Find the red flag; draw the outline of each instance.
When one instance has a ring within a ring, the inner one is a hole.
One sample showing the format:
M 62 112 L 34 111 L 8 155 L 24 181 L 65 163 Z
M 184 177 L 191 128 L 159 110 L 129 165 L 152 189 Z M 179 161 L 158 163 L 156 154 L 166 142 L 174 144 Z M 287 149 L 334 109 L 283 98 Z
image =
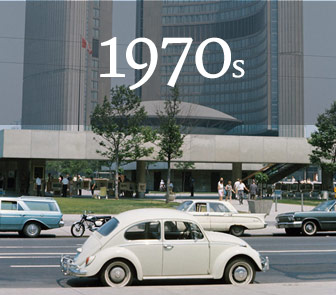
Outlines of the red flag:
M 87 43 L 87 50 L 90 55 L 92 54 L 92 49 L 90 43 Z
M 86 48 L 87 47 L 87 43 L 86 39 L 82 37 L 82 48 Z

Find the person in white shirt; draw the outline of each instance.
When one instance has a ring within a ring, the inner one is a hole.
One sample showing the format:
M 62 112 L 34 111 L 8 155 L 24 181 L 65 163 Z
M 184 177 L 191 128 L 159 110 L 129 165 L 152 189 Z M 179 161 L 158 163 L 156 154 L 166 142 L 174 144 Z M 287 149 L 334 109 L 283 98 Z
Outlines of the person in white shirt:
M 239 200 L 239 204 L 241 204 L 242 206 L 243 202 L 244 195 L 244 191 L 245 189 L 248 193 L 249 191 L 245 185 L 242 181 L 241 179 L 240 182 L 237 187 L 236 192 L 237 195 L 238 193 Z
M 223 178 L 220 178 L 220 179 L 218 183 L 218 190 L 219 200 L 222 201 L 224 196 L 224 182 Z
M 67 191 L 69 182 L 68 177 L 64 177 L 62 180 L 62 186 L 63 184 L 62 189 L 62 195 L 63 197 L 67 197 Z
M 37 192 L 37 196 L 41 196 L 41 178 L 38 176 L 36 179 L 36 186 Z
M 238 199 L 239 199 L 237 193 L 237 188 L 240 183 L 240 179 L 238 177 L 236 181 L 237 182 L 235 182 L 233 187 L 233 191 L 235 194 L 235 198 Z

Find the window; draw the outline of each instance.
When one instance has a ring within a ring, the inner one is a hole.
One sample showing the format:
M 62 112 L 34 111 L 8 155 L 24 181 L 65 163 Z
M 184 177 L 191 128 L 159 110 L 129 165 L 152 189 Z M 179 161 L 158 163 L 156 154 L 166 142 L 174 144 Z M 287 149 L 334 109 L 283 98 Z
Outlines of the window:
M 97 232 L 100 234 L 104 236 L 106 236 L 113 232 L 113 231 L 117 226 L 119 223 L 119 221 L 115 218 L 113 218 L 99 228 Z
M 95 27 L 99 28 L 100 24 L 100 20 L 98 19 L 93 19 L 93 21 L 94 27 Z
M 55 203 L 51 202 L 44 202 L 28 201 L 23 202 L 27 205 L 30 210 L 37 211 L 58 211 L 58 209 Z
M 96 91 L 91 91 L 91 97 L 93 101 L 97 101 L 98 97 L 98 92 Z
M 99 29 L 93 29 L 93 36 L 95 39 L 99 39 Z
M 98 89 L 98 82 L 96 81 L 91 81 L 92 83 L 92 89 Z
M 94 17 L 99 17 L 100 16 L 100 12 L 98 8 L 94 8 L 93 13 Z
M 146 222 L 135 225 L 128 229 L 125 233 L 125 239 L 130 240 L 158 240 L 162 237 L 161 236 L 160 222 L 156 221 L 151 221 L 153 222 Z
M 196 212 L 207 212 L 207 204 L 205 203 L 196 203 L 195 213 Z
M 166 240 L 184 240 L 203 239 L 203 236 L 204 237 L 201 231 L 197 225 L 193 223 L 181 221 L 166 221 L 164 224 L 164 236 Z
M 177 207 L 177 209 L 183 211 L 187 211 L 187 210 L 192 203 L 192 201 L 186 201 L 184 202 L 180 205 Z
M 2 201 L 1 204 L 1 209 L 4 210 L 17 210 L 17 202 L 13 201 Z
M 217 203 L 209 203 L 210 211 L 211 212 L 230 212 L 227 207 L 223 204 Z
M 97 58 L 99 57 L 99 40 L 97 39 L 93 39 L 92 42 L 92 57 Z M 95 68 L 98 68 L 98 64 L 97 67 Z
M 92 61 L 92 67 L 94 68 L 98 68 L 99 67 L 99 63 L 98 60 L 94 59 Z
M 92 70 L 91 74 L 92 72 L 92 79 L 98 80 L 98 71 L 94 70 Z

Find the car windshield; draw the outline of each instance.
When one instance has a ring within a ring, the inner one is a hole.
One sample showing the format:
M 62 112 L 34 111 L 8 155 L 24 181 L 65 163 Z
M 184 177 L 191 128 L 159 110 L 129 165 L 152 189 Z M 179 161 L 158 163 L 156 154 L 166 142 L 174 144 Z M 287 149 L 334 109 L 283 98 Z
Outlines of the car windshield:
M 192 201 L 186 201 L 184 202 L 177 207 L 178 210 L 182 211 L 186 211 L 192 203 Z
M 314 211 L 327 211 L 334 203 L 334 201 L 328 201 L 321 203 L 313 209 L 311 210 Z
M 110 234 L 117 226 L 119 223 L 119 222 L 116 218 L 112 218 L 106 223 L 98 229 L 98 233 L 104 236 L 106 236 Z

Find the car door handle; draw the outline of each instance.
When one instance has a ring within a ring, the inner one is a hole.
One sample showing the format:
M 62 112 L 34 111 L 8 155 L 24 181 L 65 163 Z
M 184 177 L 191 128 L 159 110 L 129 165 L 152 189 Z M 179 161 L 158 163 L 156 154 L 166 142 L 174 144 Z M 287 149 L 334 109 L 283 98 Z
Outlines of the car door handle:
M 25 214 L 20 214 L 20 216 L 24 217 L 25 216 L 27 215 Z
M 164 245 L 164 248 L 168 250 L 171 250 L 175 247 L 172 245 Z

